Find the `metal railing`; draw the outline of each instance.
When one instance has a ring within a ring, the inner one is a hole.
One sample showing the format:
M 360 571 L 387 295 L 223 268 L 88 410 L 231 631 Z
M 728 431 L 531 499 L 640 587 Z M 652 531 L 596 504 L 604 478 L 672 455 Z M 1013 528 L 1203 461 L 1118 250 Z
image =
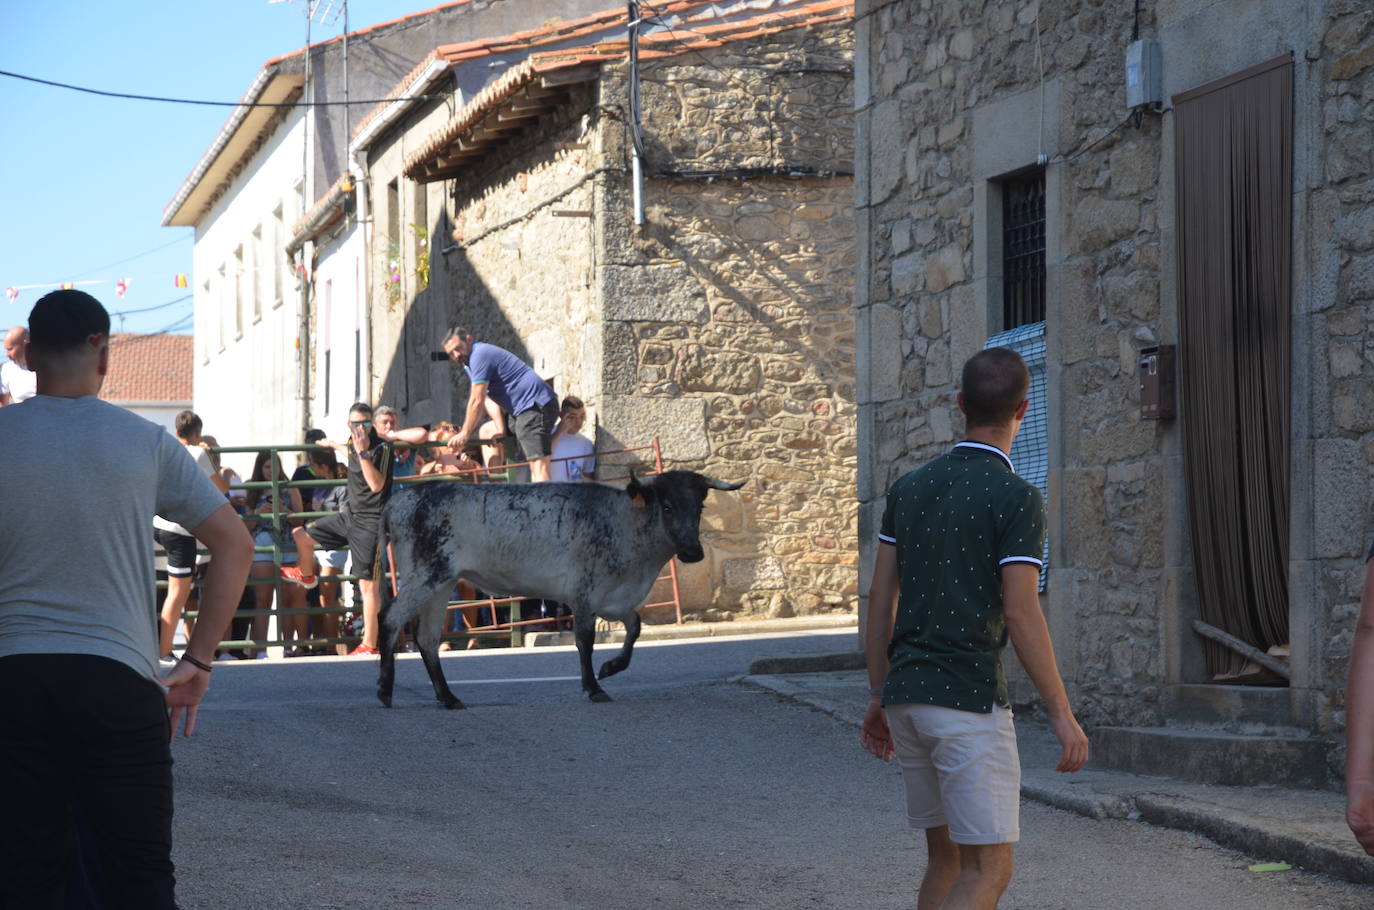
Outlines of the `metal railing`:
M 267 608 L 238 609 L 233 620 L 277 617 L 278 638 L 226 638 L 218 644 L 221 651 L 352 646 L 363 640 L 356 634 L 288 638 L 280 619 L 293 616 L 362 615 L 361 602 L 348 606 L 284 607 L 283 590 L 296 585 L 282 576 L 283 550 L 281 543 L 287 528 L 335 513 L 328 511 L 283 509 L 284 490 L 345 486 L 345 479 L 319 479 L 292 481 L 280 474 L 280 454 L 326 449 L 315 445 L 212 447 L 209 451 L 222 454 L 269 453 L 269 479 L 229 484 L 230 493 L 267 490 L 270 510 L 242 512 L 244 521 L 270 526 L 271 546 L 254 546 L 254 554 L 271 553 L 273 570 L 271 578 L 248 578 L 247 587 L 274 586 L 274 605 Z M 532 598 L 516 596 L 450 600 L 449 614 L 471 608 L 488 609 L 489 623 L 470 626 L 464 613 L 462 630 L 448 630 L 453 623 L 446 620 L 442 640 L 449 642 L 508 636 L 512 647 L 522 646 L 525 632 L 532 626 L 561 628 L 568 617 L 541 616 L 535 619 L 519 619 L 520 604 Z M 392 487 L 431 483 L 509 482 L 517 469 L 529 466 L 529 462 L 507 462 L 502 465 L 461 469 L 459 473 L 435 473 L 394 478 Z M 658 436 L 648 445 L 591 453 L 598 461 L 613 456 L 653 453 L 651 466 L 641 462 L 640 476 L 658 475 L 664 469 Z M 673 606 L 676 623 L 682 624 L 681 596 L 675 558 L 669 560 L 667 570 L 656 579 L 655 586 L 666 581 L 670 586 L 671 598 L 642 605 L 640 610 Z M 315 574 L 321 584 L 344 584 L 358 580 L 359 576 L 350 572 L 320 576 L 318 566 Z M 393 594 L 404 581 L 391 569 L 389 553 L 380 582 L 391 584 Z M 509 458 L 514 451 L 513 436 L 485 443 L 503 445 Z M 193 623 L 198 616 L 198 610 L 186 609 L 182 618 Z M 419 443 L 409 448 L 440 448 L 444 443 Z M 589 458 L 585 455 L 554 459 L 560 462 Z M 506 622 L 499 621 L 498 609 L 506 610 Z M 158 581 L 158 588 L 165 588 L 166 581 Z M 208 552 L 198 546 L 197 554 Z M 194 588 L 201 587 L 198 577 Z

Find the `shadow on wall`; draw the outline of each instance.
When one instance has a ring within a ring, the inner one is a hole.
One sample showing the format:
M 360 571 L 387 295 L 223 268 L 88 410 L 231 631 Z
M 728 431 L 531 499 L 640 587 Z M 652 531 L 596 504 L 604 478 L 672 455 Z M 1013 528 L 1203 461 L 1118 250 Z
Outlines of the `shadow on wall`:
M 427 424 L 445 420 L 461 424 L 470 386 L 465 371 L 450 362 L 441 348 L 451 326 L 464 325 L 477 339 L 501 346 L 526 363 L 531 362 L 528 350 L 462 247 L 455 248 L 448 219 L 441 215 L 429 220 L 424 235 L 407 227 L 404 241 L 416 246 L 416 253 L 405 258 L 398 283 L 388 261 L 380 261 L 371 291 L 375 309 L 374 320 L 386 324 L 383 332 L 374 328 L 374 337 L 390 341 L 374 352 L 374 365 L 380 367 L 381 387 L 376 403 L 394 406 L 408 425 Z M 421 255 L 429 257 L 427 285 L 413 294 L 391 292 L 392 286 L 413 287 L 420 284 L 419 270 L 413 265 Z M 388 260 L 400 250 L 389 251 Z

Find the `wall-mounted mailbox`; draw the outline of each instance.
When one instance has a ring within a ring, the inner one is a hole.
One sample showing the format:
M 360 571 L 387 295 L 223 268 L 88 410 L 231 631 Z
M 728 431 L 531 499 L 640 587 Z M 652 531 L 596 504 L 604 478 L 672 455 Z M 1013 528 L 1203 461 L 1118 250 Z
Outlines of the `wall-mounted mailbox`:
M 1176 417 L 1176 394 L 1175 345 L 1161 345 L 1141 349 L 1139 363 L 1141 419 L 1170 420 Z

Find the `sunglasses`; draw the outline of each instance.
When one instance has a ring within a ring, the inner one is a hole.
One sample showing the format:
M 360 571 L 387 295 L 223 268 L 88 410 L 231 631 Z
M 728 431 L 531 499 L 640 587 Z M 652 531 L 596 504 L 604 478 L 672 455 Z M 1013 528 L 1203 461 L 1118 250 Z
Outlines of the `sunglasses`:
M 350 421 L 349 424 L 352 427 L 370 427 L 373 422 L 370 418 L 366 420 L 354 421 Z

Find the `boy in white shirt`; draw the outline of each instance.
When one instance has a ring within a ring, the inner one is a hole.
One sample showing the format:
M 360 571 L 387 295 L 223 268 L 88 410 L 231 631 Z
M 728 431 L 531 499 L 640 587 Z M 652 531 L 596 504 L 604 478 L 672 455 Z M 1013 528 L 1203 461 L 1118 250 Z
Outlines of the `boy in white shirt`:
M 573 482 L 592 479 L 595 468 L 594 446 L 592 441 L 581 435 L 580 431 L 585 424 L 586 413 L 583 401 L 575 396 L 568 396 L 563 399 L 560 411 L 560 421 L 553 434 L 552 451 L 551 480 L 555 482 Z

